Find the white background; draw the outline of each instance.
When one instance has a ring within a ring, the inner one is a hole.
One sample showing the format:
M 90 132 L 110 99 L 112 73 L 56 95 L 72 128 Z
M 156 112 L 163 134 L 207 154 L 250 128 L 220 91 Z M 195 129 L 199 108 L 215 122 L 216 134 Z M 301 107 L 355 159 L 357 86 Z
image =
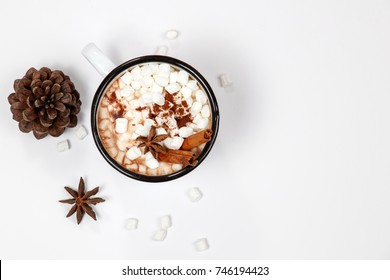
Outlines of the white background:
M 0 194 L 0 258 L 19 259 L 122 259 L 390 259 L 390 35 L 390 1 L 384 1 L 187 1 L 75 1 L 26 1 L 2 0 L 0 6 L 0 93 L 0 130 L 1 179 Z M 218 139 L 209 156 L 196 170 L 181 178 L 167 183 L 151 184 L 134 181 L 113 170 L 100 155 L 90 134 L 83 142 L 74 137 L 75 129 L 69 129 L 59 138 L 48 138 L 38 141 L 30 134 L 22 134 L 11 117 L 7 96 L 11 92 L 14 79 L 22 77 L 28 68 L 45 66 L 62 70 L 71 77 L 82 96 L 83 105 L 79 119 L 88 129 L 91 100 L 102 79 L 81 55 L 80 50 L 92 40 L 117 64 L 137 56 L 153 53 L 159 44 L 170 46 L 169 54 L 190 63 L 204 75 L 214 89 L 221 110 L 221 123 Z M 66 184 L 76 189 L 80 175 L 84 177 L 88 189 L 101 185 L 100 196 L 108 200 L 96 207 L 97 223 L 86 216 L 80 225 L 76 225 L 74 217 L 64 218 L 70 207 L 57 201 L 69 197 L 63 188 Z M 174 224 L 164 242 L 151 241 L 151 236 L 158 227 L 158 216 L 171 213 Z M 189 203 L 185 191 L 196 185 L 205 193 L 200 203 Z M 234 77 L 234 88 L 227 91 L 219 87 L 218 76 L 226 71 Z M 208 237 L 211 248 L 204 252 L 195 252 L 193 242 L 200 237 Z M 125 219 L 136 216 L 140 221 L 138 230 L 131 232 L 125 229 Z M 56 143 L 65 139 L 71 140 L 72 150 L 62 153 L 56 152 Z M 164 39 L 165 31 L 172 28 L 180 31 L 180 37 L 174 41 Z

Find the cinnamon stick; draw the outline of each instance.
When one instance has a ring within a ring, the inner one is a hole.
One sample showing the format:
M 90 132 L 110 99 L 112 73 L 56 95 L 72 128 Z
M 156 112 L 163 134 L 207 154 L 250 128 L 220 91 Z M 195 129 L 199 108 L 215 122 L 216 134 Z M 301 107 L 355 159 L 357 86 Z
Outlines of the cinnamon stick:
M 210 141 L 212 137 L 212 131 L 211 129 L 207 129 L 199 132 L 186 138 L 183 143 L 181 147 L 182 150 L 190 150 L 202 144 L 206 143 Z
M 158 160 L 164 162 L 178 164 L 183 164 L 183 166 L 191 165 L 194 161 L 195 153 L 191 152 L 192 151 L 176 150 L 169 150 L 165 153 L 158 153 Z

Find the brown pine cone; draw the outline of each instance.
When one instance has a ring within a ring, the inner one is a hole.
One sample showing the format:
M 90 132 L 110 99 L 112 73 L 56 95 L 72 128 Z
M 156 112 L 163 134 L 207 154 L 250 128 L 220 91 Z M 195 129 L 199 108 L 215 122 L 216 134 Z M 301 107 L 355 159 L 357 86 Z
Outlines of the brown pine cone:
M 19 122 L 19 130 L 25 133 L 33 132 L 34 136 L 38 139 L 42 139 L 49 134 L 52 136 L 57 137 L 63 133 L 66 127 L 75 127 L 77 124 L 77 114 L 79 113 L 81 104 L 80 95 L 74 86 L 69 77 L 62 72 L 57 70 L 53 71 L 46 67 L 42 67 L 39 71 L 34 68 L 30 68 L 22 79 L 15 80 L 14 85 L 15 92 L 8 95 L 8 100 L 11 106 L 11 111 L 13 115 L 13 119 Z

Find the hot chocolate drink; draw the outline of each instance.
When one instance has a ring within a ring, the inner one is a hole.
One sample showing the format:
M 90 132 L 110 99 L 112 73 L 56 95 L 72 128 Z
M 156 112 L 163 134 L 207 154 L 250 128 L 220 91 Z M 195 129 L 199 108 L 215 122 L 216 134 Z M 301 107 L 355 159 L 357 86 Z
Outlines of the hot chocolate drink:
M 212 137 L 212 113 L 208 97 L 201 85 L 196 79 L 185 70 L 171 64 L 154 62 L 156 63 L 145 63 L 134 66 L 117 76 L 107 87 L 100 101 L 97 114 L 98 132 L 101 141 L 108 154 L 119 164 L 130 171 L 149 176 L 161 176 L 174 173 L 189 165 L 197 165 L 197 159 L 206 144 Z

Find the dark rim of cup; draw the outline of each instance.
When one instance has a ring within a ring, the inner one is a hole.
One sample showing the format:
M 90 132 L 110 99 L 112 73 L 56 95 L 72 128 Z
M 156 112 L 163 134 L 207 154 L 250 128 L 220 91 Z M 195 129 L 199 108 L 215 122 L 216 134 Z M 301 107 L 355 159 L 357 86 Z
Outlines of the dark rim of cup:
M 98 88 L 93 99 L 91 111 L 91 124 L 93 137 L 99 151 L 108 163 L 118 171 L 123 174 L 129 177 L 140 181 L 149 182 L 164 182 L 176 179 L 187 174 L 199 166 L 209 153 L 215 142 L 217 137 L 219 126 L 219 111 L 217 101 L 212 89 L 206 80 L 196 69 L 184 62 L 172 57 L 156 55 L 149 55 L 132 59 L 120 65 L 111 71 L 104 79 Z M 198 162 L 196 166 L 188 166 L 176 172 L 161 176 L 149 176 L 140 174 L 129 170 L 120 165 L 115 159 L 111 157 L 105 149 L 102 143 L 98 132 L 97 115 L 101 99 L 106 89 L 113 80 L 117 78 L 119 74 L 130 68 L 139 64 L 148 63 L 167 63 L 187 71 L 191 75 L 194 77 L 204 90 L 208 97 L 212 113 L 212 128 L 213 133 L 212 140 L 207 143 L 201 153 L 197 158 Z

